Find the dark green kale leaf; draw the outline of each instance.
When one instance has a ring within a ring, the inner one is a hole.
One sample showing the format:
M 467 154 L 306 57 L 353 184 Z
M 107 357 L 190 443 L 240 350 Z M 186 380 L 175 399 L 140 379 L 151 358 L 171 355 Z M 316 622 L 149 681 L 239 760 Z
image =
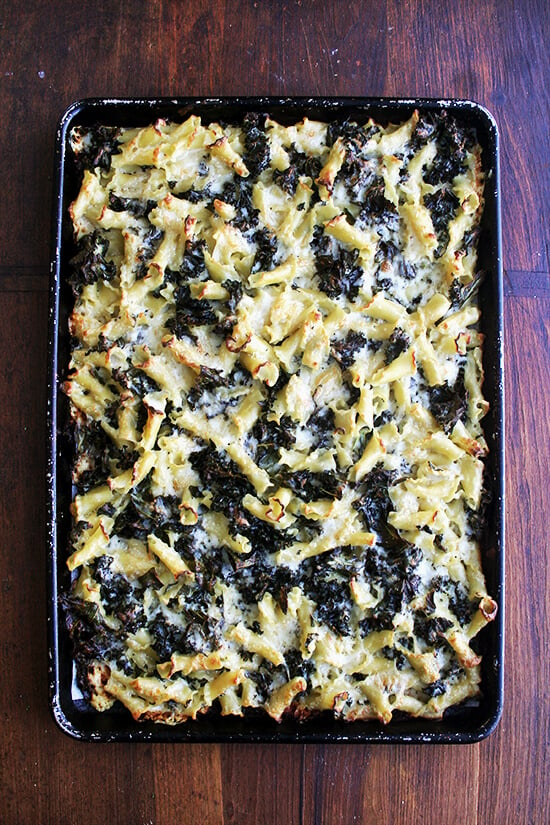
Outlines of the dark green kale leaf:
M 131 666 L 124 654 L 124 641 L 121 634 L 115 634 L 104 622 L 96 605 L 72 595 L 71 596 L 61 595 L 60 602 L 64 612 L 66 626 L 73 644 L 78 683 L 85 697 L 90 698 L 91 693 L 87 676 L 89 664 L 95 660 L 114 661 L 127 673 L 131 673 Z
M 466 511 L 468 526 L 471 533 L 474 538 L 479 541 L 482 537 L 483 533 L 487 526 L 488 520 L 488 509 L 492 499 L 491 491 L 484 486 L 481 493 L 481 499 L 480 504 L 477 510 L 472 509 L 467 506 Z
M 308 429 L 312 435 L 311 450 L 324 449 L 331 447 L 335 428 L 335 418 L 334 411 L 329 407 L 322 406 L 317 408 L 308 419 L 306 423 Z
M 149 213 L 157 206 L 157 201 L 150 199 L 144 201 L 139 199 L 122 197 L 118 196 L 111 191 L 109 194 L 108 204 L 110 209 L 116 212 L 121 212 L 125 211 L 136 217 L 148 217 Z
M 382 239 L 379 239 L 376 252 L 374 258 L 375 263 L 381 263 L 386 261 L 391 263 L 398 252 L 398 248 L 396 244 L 391 241 L 386 241 Z
M 198 203 L 203 200 L 207 200 L 210 201 L 212 197 L 212 193 L 208 185 L 203 188 L 198 190 L 193 188 L 191 188 L 185 191 L 175 192 L 173 196 L 180 199 L 189 201 L 191 203 Z
M 410 141 L 410 148 L 412 153 L 416 153 L 431 139 L 437 134 L 437 123 L 433 114 L 429 112 L 420 115 L 420 116 L 412 133 Z
M 385 197 L 385 183 L 382 177 L 376 177 L 371 185 L 365 193 L 362 206 L 356 220 L 357 226 L 363 229 L 367 227 L 384 227 L 384 231 L 395 232 L 399 230 L 399 214 L 394 204 Z
M 443 634 L 452 626 L 452 622 L 444 617 L 428 617 L 424 611 L 419 610 L 414 612 L 414 632 L 416 636 L 426 641 L 428 645 L 435 647 L 441 647 L 447 644 Z
M 189 625 L 183 628 L 169 621 L 162 613 L 158 613 L 148 627 L 153 637 L 152 646 L 161 661 L 168 661 L 174 652 L 185 654 L 192 654 L 198 652 L 204 652 L 207 648 L 207 641 L 203 627 L 198 623 Z
M 224 384 L 226 379 L 220 371 L 215 369 L 200 365 L 200 370 L 199 375 L 195 377 L 195 381 L 187 396 L 187 401 L 191 409 L 195 409 L 201 398 L 204 393 L 215 389 Z
M 82 494 L 105 482 L 116 470 L 120 471 L 132 467 L 139 456 L 127 446 L 117 447 L 107 434 L 99 421 L 89 421 L 85 428 L 78 428 L 75 434 L 75 442 L 74 447 L 76 455 L 85 457 L 84 470 L 80 469 L 80 462 L 77 463 L 77 473 L 75 473 L 74 482 L 78 493 Z
M 109 556 L 100 556 L 92 565 L 92 575 L 100 585 L 100 595 L 107 612 L 112 614 L 121 621 L 125 632 L 133 633 L 145 623 L 145 617 L 141 606 L 135 597 L 134 589 L 128 580 L 123 575 L 113 572 L 111 568 L 113 558 Z
M 391 334 L 385 349 L 385 363 L 389 364 L 402 353 L 407 350 L 410 344 L 410 338 L 400 327 L 396 327 Z
M 438 240 L 438 246 L 434 253 L 435 257 L 441 257 L 444 253 L 449 241 L 449 233 L 448 228 L 449 222 L 453 219 L 460 204 L 459 200 L 447 185 L 435 192 L 424 196 L 424 204 L 430 212 L 433 224 Z
M 364 190 L 369 188 L 374 182 L 376 176 L 372 160 L 348 153 L 337 176 L 337 180 L 343 182 L 351 201 L 355 203 L 361 203 L 361 195 Z
M 327 145 L 331 147 L 339 137 L 343 138 L 347 146 L 355 146 L 357 151 L 362 149 L 371 137 L 379 131 L 379 127 L 373 124 L 367 128 L 359 125 L 354 121 L 348 118 L 343 121 L 334 121 L 329 124 L 327 128 Z
M 244 139 L 246 152 L 243 159 L 250 173 L 250 178 L 257 178 L 261 173 L 270 164 L 270 154 L 269 141 L 265 132 L 266 115 L 258 113 L 247 113 L 243 120 L 243 125 Z
M 164 231 L 157 227 L 151 225 L 150 229 L 146 233 L 143 239 L 141 248 L 137 256 L 136 278 L 140 279 L 146 276 L 149 263 L 158 250 L 164 237 Z
M 279 449 L 282 448 L 290 449 L 295 442 L 295 425 L 288 415 L 283 415 L 279 422 L 261 418 L 257 420 L 251 432 L 252 436 L 256 439 L 257 443 L 255 458 L 256 463 L 263 468 L 271 465 L 277 462 L 279 458 Z
M 189 459 L 193 467 L 198 473 L 204 486 L 213 492 L 211 508 L 224 514 L 229 522 L 231 532 L 243 535 L 249 539 L 252 547 L 253 559 L 259 554 L 274 552 L 290 543 L 292 539 L 287 530 L 279 529 L 253 515 L 243 506 L 242 499 L 247 493 L 254 494 L 254 488 L 235 462 L 225 453 L 210 445 L 199 451 L 193 452 Z
M 158 384 L 155 380 L 142 370 L 130 364 L 123 368 L 113 368 L 112 374 L 115 379 L 122 387 L 130 390 L 135 395 L 141 398 L 148 394 L 159 390 L 160 388 Z
M 204 259 L 204 252 L 205 242 L 200 240 L 198 241 L 187 241 L 179 270 L 165 269 L 165 282 L 183 285 L 189 280 L 204 280 L 206 276 L 206 269 Z
M 120 128 L 97 125 L 88 128 L 80 127 L 80 135 L 79 148 L 75 155 L 78 168 L 92 170 L 97 167 L 107 172 L 111 169 L 111 156 L 120 152 L 119 145 Z
M 295 195 L 300 178 L 307 177 L 314 181 L 318 178 L 322 167 L 320 158 L 308 155 L 299 151 L 292 145 L 287 151 L 290 161 L 289 165 L 286 170 L 281 171 L 274 168 L 273 175 L 273 180 L 277 185 L 291 196 Z
M 252 197 L 252 183 L 249 178 L 241 178 L 236 175 L 233 180 L 226 183 L 220 196 L 221 200 L 235 207 L 237 215 L 230 223 L 244 233 L 252 229 L 258 225 L 258 218 L 259 210 L 253 206 Z
M 408 661 L 405 655 L 400 651 L 393 647 L 388 646 L 384 646 L 380 651 L 386 658 L 395 662 L 395 666 L 397 670 L 401 670 L 407 666 Z
M 155 531 L 156 519 L 153 496 L 150 489 L 151 479 L 150 473 L 137 485 L 131 489 L 129 500 L 125 508 L 116 516 L 113 533 L 124 538 L 135 538 L 141 540 L 146 540 L 147 536 Z
M 280 476 L 285 485 L 289 487 L 301 498 L 306 501 L 310 501 L 325 498 L 341 499 L 344 487 L 344 482 L 334 473 L 328 471 L 314 472 L 307 470 L 300 470 L 296 471 L 281 471 Z
M 343 247 L 331 243 L 331 239 L 324 234 L 323 227 L 317 226 L 314 230 L 311 245 L 314 253 L 316 271 L 319 281 L 320 289 L 331 298 L 344 296 L 351 300 L 357 297 L 358 292 L 363 276 L 363 269 L 357 265 L 359 250 L 355 249 L 348 250 Z
M 350 588 L 350 581 L 353 574 L 353 566 L 346 548 L 335 548 L 330 555 L 336 564 L 331 565 L 329 560 L 322 557 L 314 557 L 303 565 L 301 576 L 301 586 L 305 594 L 316 603 L 314 616 L 317 621 L 328 626 L 336 635 L 345 636 L 351 634 L 351 617 L 353 606 Z
M 223 282 L 222 285 L 229 293 L 229 297 L 227 300 L 227 305 L 231 316 L 234 317 L 236 313 L 238 305 L 243 297 L 243 287 L 241 282 L 236 280 L 228 279 Z
M 117 275 L 116 264 L 112 261 L 108 261 L 106 257 L 109 247 L 109 240 L 105 235 L 96 230 L 90 234 L 86 235 L 79 241 L 77 254 L 71 259 L 70 263 L 72 270 L 68 280 L 75 294 L 79 294 L 83 286 L 95 283 L 99 280 L 110 281 Z
M 460 126 L 458 121 L 446 112 L 442 112 L 438 120 L 436 137 L 437 147 L 437 153 L 431 166 L 425 169 L 423 173 L 423 178 L 426 183 L 435 186 L 441 183 L 451 183 L 456 176 L 464 172 L 466 167 L 465 161 L 468 152 L 475 145 L 475 133 L 470 129 Z
M 389 513 L 393 508 L 393 504 L 389 495 L 389 488 L 395 481 L 397 477 L 396 471 L 387 470 L 380 466 L 376 466 L 362 481 L 358 488 L 360 495 L 354 502 L 353 506 L 361 515 L 369 531 L 384 532 L 387 528 L 387 520 Z
M 429 401 L 429 409 L 447 434 L 452 431 L 457 421 L 462 420 L 466 417 L 467 411 L 469 394 L 464 382 L 464 369 L 460 368 L 455 384 L 449 385 L 446 381 L 444 384 L 428 387 Z
M 460 625 L 464 626 L 470 622 L 479 605 L 479 598 L 470 599 L 470 597 L 464 586 L 459 582 L 451 579 L 447 576 L 437 576 L 432 579 L 431 585 L 431 589 L 426 598 L 426 612 L 428 613 L 435 609 L 433 602 L 433 594 L 439 590 L 448 595 L 449 607 L 456 617 Z
M 216 324 L 218 320 L 210 301 L 196 299 L 191 297 L 189 285 L 183 284 L 174 290 L 174 296 L 176 307 L 176 315 L 167 321 L 166 326 L 177 338 L 182 338 L 189 335 L 193 337 L 191 328 L 196 326 L 211 325 Z
M 274 268 L 274 259 L 277 253 L 278 247 L 276 234 L 264 227 L 260 227 L 254 234 L 254 240 L 258 247 L 251 269 L 251 274 L 260 271 L 268 271 Z
M 447 690 L 447 686 L 444 681 L 440 679 L 430 684 L 425 685 L 422 691 L 431 697 L 435 697 L 444 694 Z
M 344 370 L 349 368 L 355 361 L 358 352 L 368 344 L 368 339 L 363 333 L 352 330 L 350 330 L 344 339 L 331 342 L 331 349 L 330 351 L 332 356 Z

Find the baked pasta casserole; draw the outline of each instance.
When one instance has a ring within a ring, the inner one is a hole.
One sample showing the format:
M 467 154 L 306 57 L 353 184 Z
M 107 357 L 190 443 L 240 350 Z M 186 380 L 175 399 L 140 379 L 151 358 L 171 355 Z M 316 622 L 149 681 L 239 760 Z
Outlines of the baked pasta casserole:
M 265 114 L 250 112 L 238 123 L 204 123 L 195 115 L 180 123 L 159 120 L 146 128 L 82 127 L 71 132 L 71 149 L 82 172 L 82 186 L 70 209 L 76 249 L 69 276 L 75 303 L 70 319 L 71 359 L 63 388 L 69 399 L 74 458 L 71 545 L 68 560 L 73 585 L 63 600 L 80 690 L 98 712 L 122 702 L 135 719 L 175 724 L 209 711 L 237 715 L 255 712 L 302 720 L 322 711 L 348 721 L 375 718 L 387 724 L 395 713 L 432 718 L 479 693 L 481 659 L 473 640 L 498 609 L 487 592 L 479 553 L 487 497 L 484 475 L 482 336 L 478 329 L 476 249 L 483 203 L 483 176 L 477 136 L 446 113 L 415 113 L 402 124 L 303 121 L 285 126 Z

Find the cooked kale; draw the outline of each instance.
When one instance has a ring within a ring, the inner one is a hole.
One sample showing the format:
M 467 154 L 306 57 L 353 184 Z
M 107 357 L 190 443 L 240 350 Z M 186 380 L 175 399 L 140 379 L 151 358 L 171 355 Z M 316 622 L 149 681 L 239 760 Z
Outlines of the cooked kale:
M 358 498 L 354 501 L 353 506 L 362 516 L 368 530 L 382 531 L 387 529 L 387 518 L 389 513 L 393 508 L 388 489 L 395 481 L 398 474 L 392 470 L 387 470 L 380 466 L 376 466 L 362 481 L 358 487 L 360 494 Z
M 372 185 L 375 179 L 375 173 L 372 161 L 368 159 L 348 153 L 341 168 L 338 173 L 337 180 L 342 180 L 352 203 L 361 203 L 361 195 L 363 191 Z
M 154 506 L 154 499 L 150 490 L 150 473 L 137 485 L 130 490 L 130 499 L 125 509 L 118 514 L 112 531 L 124 538 L 135 538 L 146 541 L 147 536 L 155 531 L 156 518 Z
M 96 230 L 90 234 L 84 236 L 78 243 L 78 252 L 70 261 L 72 271 L 68 278 L 70 284 L 75 294 L 79 294 L 83 286 L 95 283 L 99 280 L 111 281 L 117 274 L 116 264 L 106 258 L 109 248 L 109 240 L 105 235 Z
M 221 284 L 229 293 L 229 297 L 220 308 L 222 311 L 227 308 L 227 313 L 217 321 L 213 331 L 224 338 L 230 336 L 234 327 L 237 322 L 237 316 L 236 314 L 238 305 L 244 293 L 243 287 L 240 281 L 228 279 Z
M 187 284 L 183 284 L 174 290 L 174 297 L 176 305 L 176 315 L 167 321 L 166 326 L 172 332 L 179 338 L 192 334 L 191 327 L 206 325 L 216 324 L 218 320 L 210 302 L 206 300 L 200 300 L 192 298 L 190 293 L 190 289 Z
M 204 393 L 212 390 L 224 384 L 226 379 L 219 370 L 200 365 L 200 370 L 199 375 L 195 377 L 195 382 L 193 386 L 190 390 L 187 396 L 187 401 L 191 409 L 195 409 L 201 398 Z
M 435 697 L 444 694 L 447 690 L 447 686 L 444 681 L 440 679 L 430 684 L 425 685 L 423 688 L 423 692 L 432 697 Z
M 269 165 L 270 159 L 270 153 L 269 142 L 265 132 L 265 124 L 267 116 L 257 113 L 248 113 L 243 120 L 244 139 L 246 152 L 243 159 L 250 173 L 250 178 L 257 178 L 265 168 Z
M 396 327 L 391 334 L 385 349 L 385 363 L 389 364 L 402 353 L 407 350 L 410 344 L 410 338 L 400 327 Z
M 348 250 L 341 246 L 331 243 L 331 239 L 324 234 L 323 227 L 317 226 L 314 230 L 311 245 L 314 252 L 316 271 L 319 281 L 320 289 L 331 298 L 344 296 L 351 300 L 357 297 L 359 287 L 363 277 L 363 271 L 361 267 L 356 265 L 359 253 L 358 249 Z
M 323 498 L 330 498 L 341 499 L 343 493 L 344 485 L 343 481 L 334 473 L 328 471 L 314 472 L 307 470 L 300 470 L 296 471 L 281 471 L 280 476 L 284 483 L 289 487 L 301 498 L 306 501 L 310 501 Z
M 447 644 L 446 640 L 443 635 L 452 625 L 452 622 L 444 617 L 429 617 L 423 610 L 418 610 L 414 612 L 414 632 L 416 636 L 424 640 L 431 646 L 436 647 L 440 647 Z
M 438 246 L 434 253 L 436 257 L 441 257 L 447 247 L 449 240 L 449 233 L 448 228 L 449 222 L 453 219 L 460 204 L 459 200 L 447 185 L 435 192 L 424 196 L 424 204 L 430 212 L 433 224 L 438 240 Z
M 258 247 L 251 269 L 252 274 L 258 271 L 268 271 L 274 268 L 274 259 L 277 253 L 278 246 L 276 234 L 264 227 L 260 227 L 254 234 L 254 240 Z
M 80 470 L 73 480 L 78 493 L 82 494 L 103 483 L 115 472 L 125 470 L 132 466 L 138 458 L 138 454 L 126 445 L 117 447 L 107 434 L 99 421 L 89 421 L 85 429 L 79 428 L 76 433 L 75 453 L 86 456 L 85 465 L 86 469 Z
M 161 388 L 155 380 L 142 370 L 129 364 L 123 368 L 112 368 L 112 374 L 115 379 L 123 388 L 130 389 L 133 394 L 142 398 L 149 393 L 157 391 Z
M 416 269 L 414 264 L 401 258 L 399 262 L 399 273 L 401 277 L 411 280 L 416 277 Z
M 393 647 L 388 646 L 384 646 L 380 651 L 386 658 L 391 660 L 395 662 L 396 669 L 401 670 L 407 666 L 408 661 L 405 655 L 400 651 Z
M 343 636 L 351 635 L 351 620 L 352 603 L 350 598 L 345 595 L 349 589 L 347 583 L 335 578 L 326 578 L 318 577 L 315 582 L 315 595 L 317 603 L 314 613 L 315 618 L 321 623 L 325 624 L 338 635 Z
M 189 460 L 195 470 L 199 473 L 201 480 L 206 488 L 213 491 L 213 506 L 217 509 L 231 513 L 238 507 L 243 496 L 254 491 L 253 487 L 240 470 L 237 464 L 224 452 L 217 450 L 214 445 L 209 444 L 202 449 L 191 454 Z
M 368 344 L 368 340 L 363 333 L 352 330 L 350 330 L 344 339 L 331 342 L 331 355 L 339 364 L 344 369 L 348 369 L 355 361 L 357 353 Z
M 92 565 L 92 575 L 100 585 L 101 598 L 108 612 L 111 613 L 123 623 L 124 632 L 134 632 L 145 623 L 145 616 L 141 606 L 134 596 L 134 589 L 124 576 L 113 572 L 111 568 L 113 558 L 109 556 L 101 556 Z
M 350 581 L 355 571 L 356 560 L 353 553 L 353 549 L 348 547 L 334 548 L 328 556 L 316 556 L 306 560 L 301 566 L 299 573 L 299 584 L 303 591 L 316 605 L 314 615 L 317 621 L 327 624 L 337 635 L 349 635 L 351 631 L 351 617 L 353 609 L 353 603 L 350 587 Z
M 279 369 L 279 375 L 277 380 L 274 385 L 270 387 L 266 385 L 265 389 L 267 393 L 267 397 L 264 403 L 264 412 L 269 411 L 278 394 L 286 385 L 289 381 L 291 376 L 281 366 Z
M 223 282 L 222 285 L 229 293 L 229 297 L 227 300 L 227 304 L 231 317 L 235 315 L 239 303 L 243 295 L 243 287 L 240 281 L 228 279 Z
M 475 226 L 464 233 L 462 246 L 461 246 L 459 251 L 463 251 L 467 255 L 477 243 L 480 233 L 480 226 Z
M 334 412 L 331 408 L 322 406 L 316 409 L 309 418 L 306 423 L 309 430 L 312 436 L 311 450 L 324 449 L 331 447 L 335 425 L 335 419 Z
M 394 232 L 398 231 L 399 227 L 399 214 L 394 204 L 385 197 L 385 183 L 382 177 L 376 177 L 365 193 L 362 206 L 356 220 L 357 225 L 361 228 L 383 226 L 385 231 Z
M 455 119 L 444 112 L 440 118 L 436 136 L 438 151 L 431 166 L 425 169 L 423 173 L 423 178 L 426 183 L 435 186 L 441 183 L 451 183 L 454 178 L 465 170 L 465 161 L 467 152 L 475 144 L 475 138 L 472 131 L 461 127 Z
M 252 229 L 258 225 L 258 218 L 259 210 L 254 207 L 252 201 L 252 184 L 249 177 L 245 179 L 237 176 L 232 180 L 226 183 L 220 196 L 221 200 L 234 206 L 237 212 L 237 216 L 229 222 L 244 233 Z
M 259 466 L 263 468 L 271 465 L 277 462 L 279 458 L 279 450 L 281 447 L 290 449 L 295 442 L 294 424 L 288 415 L 281 416 L 280 422 L 268 420 L 264 418 L 258 419 L 251 432 L 252 436 L 257 440 L 255 459 Z
M 388 534 L 383 536 L 383 543 L 368 550 L 363 556 L 363 569 L 368 579 L 382 588 L 386 590 L 386 596 L 391 591 L 399 597 L 401 603 L 410 601 L 418 591 L 421 582 L 415 571 L 422 557 L 422 551 L 418 548 L 397 537 L 392 541 L 388 540 Z
M 88 665 L 95 660 L 114 661 L 124 670 L 128 673 L 129 662 L 124 655 L 124 638 L 122 634 L 116 635 L 104 622 L 96 605 L 79 597 L 62 595 L 59 600 L 64 611 L 66 626 L 74 646 L 74 654 L 78 683 L 85 697 L 89 698 L 91 693 L 88 677 Z
M 464 382 L 464 371 L 462 367 L 453 386 L 446 382 L 444 384 L 428 387 L 429 401 L 429 408 L 433 415 L 446 433 L 451 432 L 457 422 L 464 419 L 467 412 L 469 394 Z
M 186 654 L 191 654 L 204 649 L 206 640 L 202 631 L 201 625 L 193 625 L 182 628 L 169 621 L 162 613 L 159 613 L 149 625 L 149 629 L 154 639 L 152 646 L 161 661 L 168 661 L 174 652 Z
M 81 142 L 76 157 L 76 163 L 82 169 L 92 170 L 97 167 L 108 172 L 111 166 L 111 156 L 120 152 L 118 139 L 120 135 L 120 128 L 98 125 L 80 129 Z
M 210 201 L 212 197 L 212 194 L 209 187 L 207 186 L 199 190 L 192 188 L 187 190 L 174 193 L 174 197 L 188 201 L 191 203 L 197 203 L 202 200 L 206 200 Z
M 289 591 L 299 582 L 299 573 L 293 571 L 286 567 L 274 566 L 269 562 L 265 554 L 259 553 L 254 557 L 251 564 L 238 566 L 231 575 L 231 583 L 235 585 L 246 603 L 253 604 L 261 600 L 268 591 L 285 613 L 287 609 L 287 598 Z
M 300 178 L 305 177 L 309 178 L 314 182 L 321 172 L 321 160 L 317 157 L 313 157 L 299 151 L 292 145 L 287 151 L 290 161 L 289 165 L 286 170 L 281 171 L 274 168 L 273 175 L 273 181 L 291 196 L 295 195 Z
M 354 121 L 348 118 L 343 121 L 334 121 L 329 124 L 327 128 L 327 145 L 332 146 L 340 136 L 344 139 L 347 145 L 353 144 L 358 148 L 362 148 L 371 137 L 379 131 L 379 127 L 373 124 L 367 128 L 359 125 Z
M 203 280 L 206 275 L 206 271 L 204 259 L 204 241 L 187 241 L 179 270 L 173 270 L 167 267 L 165 270 L 165 282 L 183 285 L 190 279 L 199 280 Z
M 391 263 L 398 252 L 398 246 L 391 241 L 387 241 L 380 239 L 377 245 L 377 249 L 374 258 L 375 263 L 380 263 L 387 261 Z
M 108 204 L 110 209 L 116 212 L 121 212 L 126 211 L 136 217 L 148 217 L 150 211 L 157 206 L 157 201 L 150 199 L 144 201 L 139 199 L 119 197 L 110 191 Z
M 487 526 L 488 516 L 488 509 L 492 499 L 492 493 L 484 486 L 481 493 L 480 507 L 476 510 L 470 508 L 466 504 L 466 513 L 469 530 L 476 539 L 480 540 Z
M 436 135 L 437 129 L 437 123 L 434 117 L 431 113 L 427 112 L 420 116 L 411 136 L 410 143 L 411 150 L 416 153 L 418 151 L 431 139 Z
M 272 552 L 288 544 L 291 540 L 286 531 L 278 529 L 256 517 L 243 506 L 242 499 L 247 493 L 254 494 L 254 488 L 248 480 L 241 472 L 237 464 L 224 453 L 212 446 L 208 446 L 199 451 L 192 453 L 189 459 L 193 467 L 199 474 L 204 485 L 213 492 L 212 508 L 224 514 L 229 522 L 232 532 L 239 533 L 249 538 L 254 552 Z
M 164 237 L 164 231 L 158 227 L 151 226 L 144 236 L 142 246 L 137 256 L 136 278 L 144 278 L 147 272 L 149 262 L 157 252 Z

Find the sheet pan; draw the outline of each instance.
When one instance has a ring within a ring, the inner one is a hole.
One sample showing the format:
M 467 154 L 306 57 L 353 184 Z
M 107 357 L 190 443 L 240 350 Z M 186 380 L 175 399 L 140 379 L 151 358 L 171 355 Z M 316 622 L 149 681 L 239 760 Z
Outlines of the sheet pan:
M 48 574 L 49 700 L 54 719 L 65 733 L 82 741 L 249 742 L 280 743 L 348 742 L 353 743 L 472 743 L 489 736 L 499 721 L 503 702 L 504 552 L 504 467 L 502 309 L 502 281 L 499 192 L 499 141 L 497 125 L 488 111 L 474 102 L 459 100 L 293 97 L 247 97 L 235 98 L 88 99 L 72 103 L 61 117 L 56 135 L 52 251 L 50 277 L 47 500 L 48 504 Z M 396 719 L 386 726 L 373 721 L 345 723 L 323 715 L 302 723 L 290 720 L 277 723 L 257 712 L 234 718 L 210 714 L 175 727 L 134 722 L 125 709 L 114 709 L 101 714 L 91 709 L 81 697 L 75 683 L 70 642 L 58 597 L 70 587 L 66 564 L 71 502 L 70 445 L 65 433 L 68 417 L 67 400 L 60 389 L 69 359 L 68 317 L 73 298 L 67 282 L 68 262 L 74 252 L 68 207 L 80 188 L 79 174 L 68 147 L 68 135 L 74 126 L 98 124 L 142 127 L 162 116 L 177 121 L 195 112 L 205 120 L 240 120 L 247 111 L 267 112 L 284 123 L 296 122 L 305 116 L 328 121 L 350 118 L 365 122 L 370 116 L 382 123 L 402 121 L 416 109 L 435 112 L 445 109 L 462 123 L 475 127 L 482 150 L 483 167 L 486 174 L 485 207 L 479 245 L 479 266 L 486 274 L 479 293 L 482 312 L 481 329 L 485 336 L 484 359 L 485 378 L 484 393 L 491 405 L 483 427 L 491 451 L 487 463 L 487 482 L 491 495 L 487 526 L 482 541 L 482 553 L 488 591 L 499 603 L 498 616 L 479 635 L 479 649 L 483 656 L 481 701 L 454 708 L 439 721 L 406 718 Z

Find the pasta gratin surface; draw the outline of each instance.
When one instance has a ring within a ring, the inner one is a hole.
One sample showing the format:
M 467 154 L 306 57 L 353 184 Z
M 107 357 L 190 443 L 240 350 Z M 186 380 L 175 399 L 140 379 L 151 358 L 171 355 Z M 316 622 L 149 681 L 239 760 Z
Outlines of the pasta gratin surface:
M 121 702 L 135 718 L 175 724 L 216 707 L 221 713 L 242 715 L 246 708 L 262 709 L 276 720 L 327 711 L 344 720 L 376 718 L 388 723 L 394 712 L 433 718 L 479 692 L 480 657 L 470 643 L 497 610 L 486 589 L 478 548 L 485 503 L 482 462 L 487 450 L 480 422 L 488 408 L 482 394 L 481 335 L 478 329 L 476 246 L 483 200 L 483 176 L 476 136 L 445 114 L 414 114 L 401 124 L 300 122 L 286 127 L 263 114 L 249 113 L 240 124 L 203 124 L 197 116 L 138 129 L 99 127 L 71 132 L 72 149 L 84 177 L 70 212 L 78 251 L 72 262 L 71 362 L 64 389 L 70 400 L 74 451 L 71 549 L 72 591 L 63 597 L 80 687 L 97 711 Z

